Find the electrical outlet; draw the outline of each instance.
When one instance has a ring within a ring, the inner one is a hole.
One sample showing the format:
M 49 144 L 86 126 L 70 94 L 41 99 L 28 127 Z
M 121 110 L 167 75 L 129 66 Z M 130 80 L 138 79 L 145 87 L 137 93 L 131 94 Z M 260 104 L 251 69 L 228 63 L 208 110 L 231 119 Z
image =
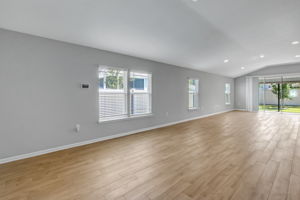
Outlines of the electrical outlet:
M 76 133 L 80 132 L 80 124 L 76 124 L 75 127 L 75 132 L 78 132 Z

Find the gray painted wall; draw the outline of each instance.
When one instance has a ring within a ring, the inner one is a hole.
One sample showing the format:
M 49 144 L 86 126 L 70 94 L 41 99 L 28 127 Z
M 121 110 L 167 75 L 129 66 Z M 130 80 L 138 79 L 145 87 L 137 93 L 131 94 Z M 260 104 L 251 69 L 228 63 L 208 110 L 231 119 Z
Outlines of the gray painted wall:
M 235 94 L 235 108 L 238 109 L 246 109 L 246 78 L 245 76 L 234 79 L 234 83 L 235 89 L 234 88 Z
M 0 29 L 0 92 L 1 96 L 0 109 L 0 119 L 1 123 L 0 130 L 1 137 L 0 144 L 0 159 L 55 147 L 112 135 L 199 116 L 222 111 L 233 109 L 234 99 L 234 83 L 233 79 L 202 72 L 132 57 L 61 42 L 9 31 Z M 134 70 L 144 71 L 153 73 L 153 116 L 149 117 L 98 124 L 98 79 L 97 68 L 98 64 L 128 68 Z M 193 112 L 187 110 L 187 77 L 195 77 L 200 79 L 200 103 L 201 109 Z M 231 83 L 232 89 L 232 105 L 226 107 L 224 93 L 225 83 Z M 89 90 L 80 89 L 80 83 L 87 82 L 92 86 Z M 73 129 L 76 123 L 81 124 L 81 133 L 75 133 Z
M 293 74 L 300 73 L 300 63 L 297 63 L 293 64 L 289 64 L 273 66 L 264 68 L 260 70 L 258 70 L 241 77 L 235 78 L 235 108 L 240 109 L 246 109 L 246 93 L 245 95 L 246 87 L 246 76 L 257 76 L 272 75 Z M 253 87 L 255 90 L 253 94 L 254 104 L 255 106 L 256 104 L 255 110 L 259 110 L 257 106 L 259 97 L 258 92 L 258 80 L 257 80 L 253 82 L 254 86 Z

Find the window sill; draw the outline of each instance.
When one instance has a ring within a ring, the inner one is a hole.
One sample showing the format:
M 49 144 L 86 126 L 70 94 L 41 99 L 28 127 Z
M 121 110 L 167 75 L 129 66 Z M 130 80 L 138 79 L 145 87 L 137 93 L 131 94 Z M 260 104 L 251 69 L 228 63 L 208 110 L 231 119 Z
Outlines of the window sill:
M 195 111 L 200 110 L 200 107 L 195 107 L 197 108 L 188 108 L 188 111 Z
M 153 113 L 150 113 L 148 114 L 135 115 L 128 117 L 122 118 L 109 120 L 105 121 L 98 121 L 99 124 L 101 124 L 113 122 L 122 121 L 136 119 L 144 118 L 148 117 L 152 117 L 154 116 Z

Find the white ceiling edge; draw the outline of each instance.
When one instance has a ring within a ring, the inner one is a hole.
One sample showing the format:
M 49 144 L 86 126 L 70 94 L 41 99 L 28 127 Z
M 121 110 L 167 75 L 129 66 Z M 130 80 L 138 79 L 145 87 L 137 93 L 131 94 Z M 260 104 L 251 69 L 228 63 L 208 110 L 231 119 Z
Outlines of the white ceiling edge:
M 300 73 L 300 61 L 298 62 L 281 63 L 277 64 L 271 65 L 268 65 L 263 67 L 257 70 L 250 71 L 249 73 L 238 76 L 232 78 L 237 78 L 245 76 L 254 77 L 259 77 L 257 76 L 263 77 L 283 75 L 299 75 Z M 262 75 L 252 75 L 253 73 L 265 70 L 270 68 L 281 67 L 294 67 L 295 65 L 299 65 L 299 72 L 287 72 L 289 71 L 277 73 L 271 74 L 273 73 Z

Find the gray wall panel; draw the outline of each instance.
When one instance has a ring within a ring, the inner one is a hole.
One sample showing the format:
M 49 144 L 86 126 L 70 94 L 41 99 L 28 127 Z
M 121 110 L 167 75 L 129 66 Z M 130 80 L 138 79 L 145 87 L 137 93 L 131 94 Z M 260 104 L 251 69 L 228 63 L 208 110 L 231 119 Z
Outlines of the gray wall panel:
M 0 110 L 0 118 L 1 122 L 0 131 L 1 136 L 0 145 L 0 159 L 21 154 L 28 153 L 74 143 L 131 131 L 213 113 L 233 109 L 234 101 L 234 79 L 197 71 L 118 54 L 28 35 L 0 29 L 0 91 L 1 95 Z M 98 124 L 98 87 L 97 68 L 98 64 L 128 68 L 134 70 L 144 71 L 153 73 L 153 116 L 149 117 Z M 187 110 L 187 77 L 200 78 L 200 103 L 201 109 L 193 112 Z M 226 82 L 231 83 L 232 93 L 232 103 L 229 107 L 225 105 L 224 91 Z M 85 90 L 80 88 L 82 82 L 89 82 L 92 88 Z M 81 133 L 74 133 L 74 127 L 78 122 L 81 126 Z

